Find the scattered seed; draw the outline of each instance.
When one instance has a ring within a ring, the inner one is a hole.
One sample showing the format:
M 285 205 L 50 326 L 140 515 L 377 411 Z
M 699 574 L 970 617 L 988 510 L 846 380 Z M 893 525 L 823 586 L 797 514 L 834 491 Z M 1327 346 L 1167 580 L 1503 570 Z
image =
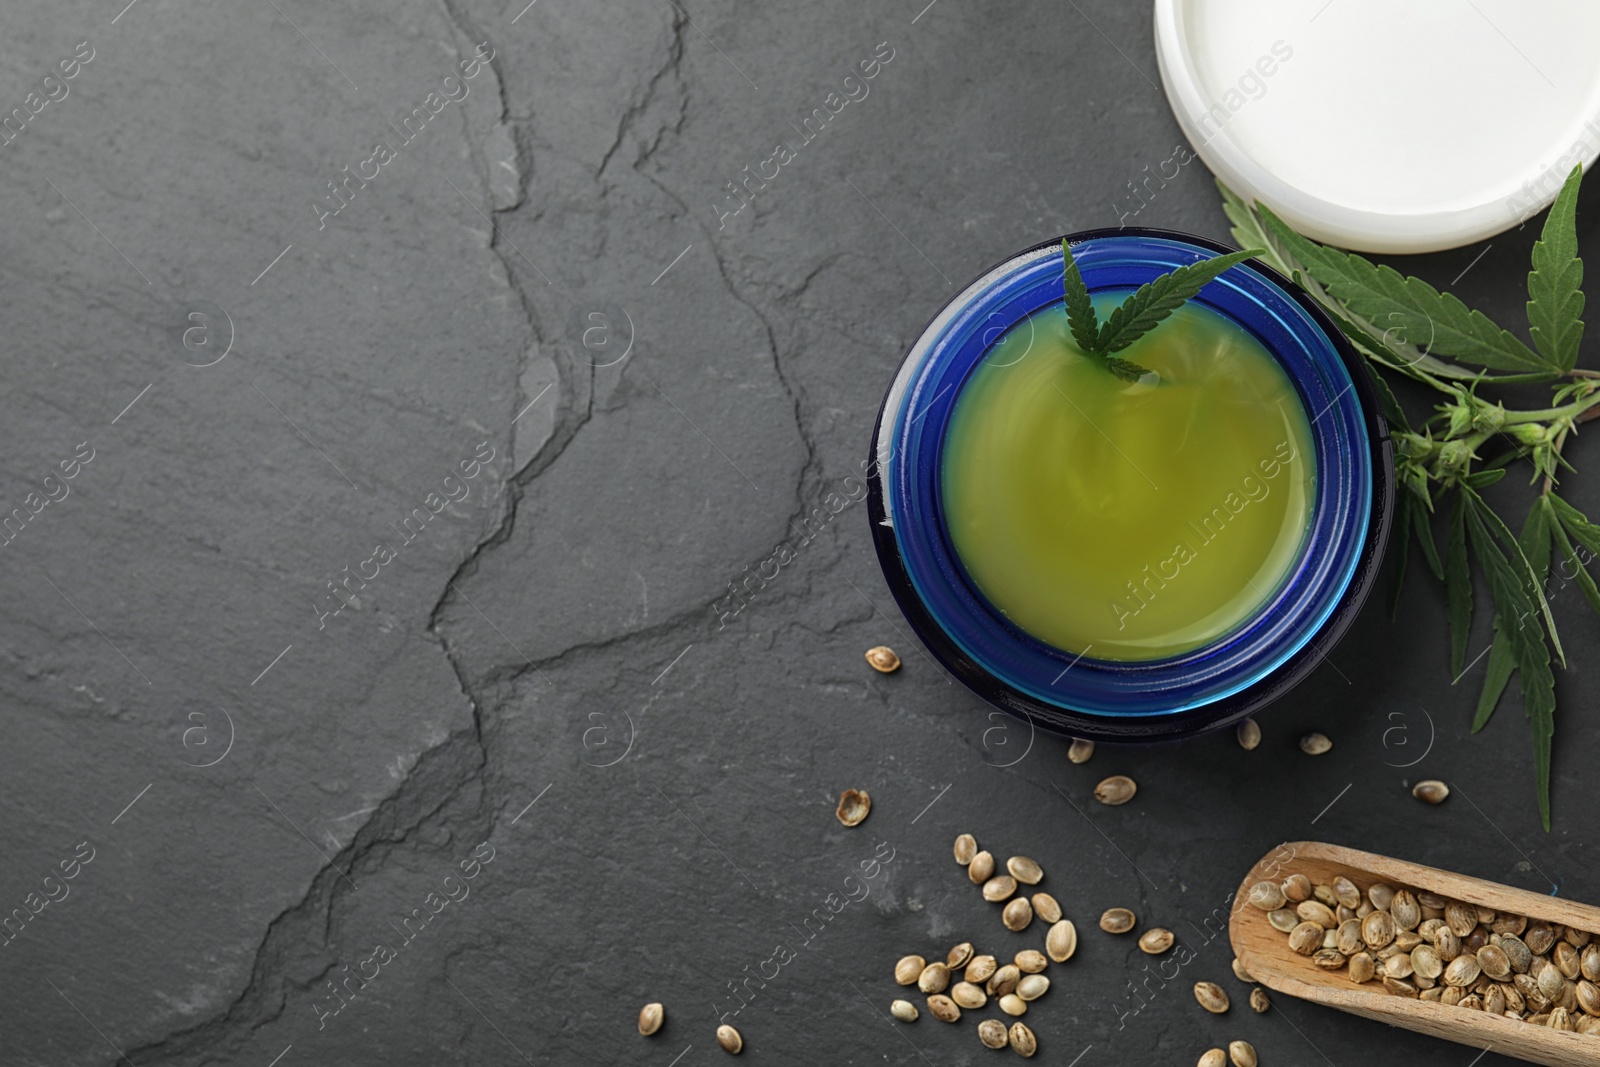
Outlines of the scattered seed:
M 901 999 L 896 999 L 891 1004 L 891 1014 L 897 1019 L 903 1022 L 913 1022 L 917 1020 L 920 1014 L 915 1005 L 908 1001 Z
M 1017 882 L 1028 885 L 1034 885 L 1041 881 L 1044 873 L 1038 863 L 1026 856 L 1013 856 L 1008 859 L 1006 863 L 1007 870 Z
M 1146 931 L 1138 938 L 1138 947 L 1148 955 L 1159 955 L 1171 949 L 1175 940 L 1174 936 L 1170 930 L 1157 927 Z
M 641 1035 L 649 1036 L 657 1032 L 660 1028 L 664 1020 L 664 1006 L 659 1003 L 648 1003 L 641 1009 L 638 1021 L 638 1030 Z
M 1253 982 L 1254 980 L 1243 963 L 1239 958 L 1235 957 L 1232 962 L 1232 969 L 1236 978 L 1243 982 Z
M 987 995 L 976 985 L 962 981 L 952 987 L 949 996 L 960 1008 L 971 1009 L 981 1008 L 987 1001 Z
M 927 1005 L 930 1013 L 937 1019 L 944 1022 L 953 1023 L 959 1020 L 961 1016 L 961 1010 L 951 998 L 942 994 L 934 994 L 927 997 Z
M 1032 949 L 1018 952 L 1013 961 L 1018 968 L 1025 974 L 1035 974 L 1044 971 L 1049 963 L 1044 954 Z
M 968 864 L 969 879 L 975 884 L 982 885 L 993 876 L 995 867 L 994 857 L 989 851 L 985 850 L 976 852 Z
M 1097 785 L 1094 792 L 1095 799 L 1108 806 L 1122 805 L 1132 799 L 1137 791 L 1137 784 L 1127 776 L 1118 775 L 1106 778 Z
M 1012 1024 L 1009 1030 L 1009 1042 L 1012 1049 L 1025 1058 L 1033 1057 L 1037 1049 L 1037 1041 L 1031 1029 L 1019 1021 Z
M 1074 925 L 1070 920 L 1062 919 L 1052 925 L 1047 934 L 1045 943 L 1047 955 L 1056 962 L 1064 962 L 1071 958 L 1077 948 L 1077 933 Z
M 1255 749 L 1259 745 L 1261 738 L 1261 732 L 1259 726 L 1253 718 L 1246 718 L 1237 725 L 1236 734 L 1239 745 L 1247 751 Z
M 1028 1002 L 1035 1000 L 1042 996 L 1050 987 L 1050 980 L 1042 974 L 1026 974 L 1019 981 L 1016 988 L 1015 995 Z
M 1252 990 L 1249 999 L 1249 1003 L 1252 1009 L 1258 1013 L 1265 1013 L 1270 1007 L 1270 1000 L 1266 992 L 1259 987 Z
M 1205 1010 L 1214 1014 L 1219 1014 L 1227 1012 L 1230 1006 L 1229 998 L 1225 990 L 1216 984 L 1208 981 L 1201 981 L 1194 984 L 1194 994 L 1197 1001 Z
M 863 822 L 871 810 L 871 802 L 869 794 L 865 790 L 848 789 L 841 795 L 836 811 L 837 819 L 846 827 L 853 827 Z
M 965 866 L 971 863 L 977 853 L 977 847 L 975 839 L 971 834 L 963 833 L 955 839 L 953 851 L 955 861 L 960 865 Z
M 742 1037 L 736 1029 L 731 1026 L 725 1024 L 719 1026 L 716 1031 L 716 1039 L 719 1045 L 726 1051 L 732 1054 L 737 1054 L 742 1051 L 743 1045 Z
M 1436 780 L 1426 780 L 1417 783 L 1412 790 L 1412 795 L 1416 798 L 1429 804 L 1438 804 L 1443 802 L 1448 796 L 1450 792 L 1449 788 L 1444 782 Z
M 963 942 L 953 947 L 948 953 L 945 963 L 952 972 L 963 968 L 972 960 L 974 953 L 974 945 L 969 942 Z
M 999 1008 L 1007 1014 L 1016 1017 L 1025 1014 L 1027 1010 L 1027 1004 L 1025 1000 L 1015 993 L 1010 993 L 1000 997 L 998 1003 Z
M 1136 916 L 1131 910 L 1118 907 L 1106 910 L 1102 915 L 1099 922 L 1100 928 L 1106 932 L 1114 934 L 1122 934 L 1131 931 L 1136 923 Z
M 1227 1067 L 1227 1053 L 1221 1048 L 1212 1048 L 1203 1053 L 1197 1063 L 1197 1067 Z
M 1228 1049 L 1230 1060 L 1234 1067 L 1258 1067 L 1258 1060 L 1256 1052 L 1251 1044 L 1242 1040 L 1230 1041 Z
M 1313 732 L 1303 736 L 1300 741 L 1300 749 L 1307 754 L 1314 756 L 1324 754 L 1332 749 L 1332 741 L 1321 733 Z
M 924 967 L 917 980 L 918 987 L 923 993 L 932 994 L 942 993 L 948 987 L 950 976 L 950 970 L 943 962 L 936 962 Z
M 895 966 L 895 978 L 898 984 L 905 986 L 915 984 L 926 967 L 926 962 L 923 957 L 916 955 L 909 955 L 900 959 Z
M 1032 894 L 1031 901 L 1035 914 L 1044 922 L 1052 924 L 1061 920 L 1062 912 L 1059 903 L 1051 894 L 1043 892 Z M 1596 951 L 1600 951 L 1599 945 Z
M 1021 978 L 1020 969 L 1013 964 L 1008 964 L 999 968 L 986 984 L 985 988 L 990 995 L 1002 997 L 1014 992 Z
M 1008 902 L 1002 912 L 1002 921 L 1006 928 L 1014 932 L 1018 932 L 1026 928 L 1031 922 L 1033 918 L 1032 906 L 1026 897 L 1018 896 Z
M 982 894 L 985 899 L 991 902 L 999 902 L 1004 901 L 1011 897 L 1016 891 L 1016 880 L 1008 875 L 997 875 L 984 882 L 982 889 Z
M 1094 753 L 1095 743 L 1089 740 L 1078 738 L 1074 738 L 1068 750 L 1068 760 L 1075 764 L 1081 764 L 1088 761 Z
M 991 978 L 997 969 L 997 959 L 991 955 L 980 955 L 974 957 L 966 968 L 963 976 L 966 982 L 974 984 L 981 984 Z
M 991 1049 L 998 1049 L 1006 1047 L 1008 1040 L 1006 1024 L 996 1019 L 985 1019 L 978 1024 L 978 1035 L 982 1044 Z
M 876 646 L 865 652 L 865 657 L 868 663 L 876 670 L 883 673 L 891 673 L 900 667 L 901 661 L 897 654 L 890 648 L 886 646 Z

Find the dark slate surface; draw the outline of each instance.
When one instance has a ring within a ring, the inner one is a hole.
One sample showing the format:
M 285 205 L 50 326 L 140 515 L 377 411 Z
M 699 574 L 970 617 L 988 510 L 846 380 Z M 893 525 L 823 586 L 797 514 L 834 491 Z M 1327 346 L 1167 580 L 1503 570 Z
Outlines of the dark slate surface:
M 1553 834 L 1538 830 L 1525 729 L 1513 698 L 1479 739 L 1465 731 L 1482 664 L 1450 686 L 1438 590 L 1416 584 L 1392 624 L 1375 603 L 1315 677 L 1266 716 L 1256 753 L 1225 737 L 1065 761 L 1065 743 L 993 719 L 914 648 L 879 576 L 862 507 L 844 510 L 749 608 L 720 626 L 715 602 L 856 468 L 887 378 L 923 322 L 964 280 L 1018 247 L 1128 215 L 1127 188 L 1183 141 L 1157 86 L 1148 5 L 826 1 L 799 5 L 408 0 L 384 5 L 64 0 L 6 8 L 0 98 L 9 110 L 76 49 L 93 57 L 7 148 L 2 499 L 17 508 L 74 449 L 94 456 L 5 549 L 3 907 L 24 908 L 59 862 L 93 856 L 0 956 L 0 1060 L 7 1064 L 710 1063 L 732 983 L 778 968 L 735 1017 L 751 1063 L 967 1063 L 985 1056 L 971 1025 L 889 1024 L 893 959 L 968 939 L 1009 954 L 1040 935 L 1006 933 L 949 859 L 955 833 L 1037 857 L 1084 938 L 1029 1017 L 1046 1063 L 1185 1063 L 1234 1036 L 1253 1041 L 1264 1064 L 1465 1064 L 1475 1052 L 1287 1000 L 1255 1017 L 1207 924 L 1253 861 L 1284 839 L 1324 838 L 1588 901 L 1600 898 L 1591 850 L 1595 621 L 1570 589 L 1557 599 L 1574 663 L 1562 679 Z M 1458 287 L 1494 315 L 1519 323 L 1529 230 L 1405 265 L 1443 285 L 1475 261 Z M 1148 961 L 1092 927 L 1112 904 L 1173 929 L 1198 955 L 1135 1014 L 1128 990 Z M 761 162 L 874 51 L 887 57 L 874 80 L 736 216 L 725 185 Z M 1193 162 L 1157 192 L 1136 222 L 1227 237 L 1209 175 Z M 334 218 L 328 182 L 366 165 L 378 140 L 395 152 Z M 1138 800 L 1115 810 L 1091 803 L 1093 782 L 1118 771 L 1141 782 Z M 869 788 L 877 804 L 863 828 L 843 830 L 832 807 L 847 786 Z M 431 115 L 427 100 L 481 43 L 494 57 Z M 1207 1017 L 1187 991 L 1199 977 L 1222 981 L 1241 1007 Z M 1406 792 L 1423 775 L 1456 783 L 1446 806 L 1424 810 Z M 893 677 L 867 671 L 861 651 L 886 641 L 907 660 Z M 665 1001 L 669 1023 L 648 1042 L 633 1031 L 645 1001 Z M 1302 757 L 1293 740 L 1314 727 L 1336 739 L 1328 757 Z M 809 943 L 803 923 L 862 887 Z M 1592 188 L 1581 210 L 1588 247 L 1600 245 Z M 1592 478 L 1568 484 L 1580 506 L 1600 507 Z M 406 144 L 395 127 L 418 106 L 428 117 Z M 400 920 L 444 908 L 407 941 Z

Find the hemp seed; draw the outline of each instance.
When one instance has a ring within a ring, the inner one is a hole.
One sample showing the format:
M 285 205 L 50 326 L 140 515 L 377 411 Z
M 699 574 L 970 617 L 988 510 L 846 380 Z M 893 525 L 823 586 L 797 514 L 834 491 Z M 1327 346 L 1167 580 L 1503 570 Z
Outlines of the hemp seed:
M 897 1019 L 903 1022 L 913 1022 L 917 1020 L 920 1014 L 915 1005 L 908 1001 L 901 999 L 895 999 L 891 1005 L 891 1014 Z
M 1448 796 L 1450 792 L 1449 788 L 1444 782 L 1436 780 L 1427 780 L 1417 783 L 1412 790 L 1412 795 L 1417 799 L 1430 804 L 1436 805 L 1442 803 Z
M 1265 1013 L 1270 1007 L 1270 999 L 1264 990 L 1258 987 L 1252 990 L 1249 999 L 1249 1003 L 1252 1009 L 1257 1013 Z
M 1093 755 L 1095 748 L 1095 742 L 1085 739 L 1073 738 L 1067 754 L 1069 761 L 1075 764 L 1081 764 L 1087 762 Z
M 865 790 L 847 789 L 841 794 L 836 811 L 836 816 L 843 825 L 850 827 L 858 826 L 870 814 L 871 804 L 870 796 Z
M 1006 862 L 1007 871 L 1019 884 L 1034 885 L 1041 881 L 1044 873 L 1038 863 L 1026 856 L 1012 856 Z
M 953 849 L 955 861 L 962 866 L 966 866 L 972 862 L 977 853 L 977 847 L 975 839 L 971 834 L 963 833 L 956 838 Z
M 1074 925 L 1070 920 L 1062 919 L 1052 925 L 1047 934 L 1045 943 L 1047 955 L 1056 962 L 1065 962 L 1074 955 L 1077 945 L 1077 933 Z
M 898 984 L 908 986 L 916 983 L 927 965 L 925 959 L 918 955 L 909 955 L 900 959 L 895 966 L 895 978 Z
M 716 1031 L 716 1040 L 723 1049 L 731 1054 L 737 1054 L 741 1052 L 743 1047 L 742 1037 L 736 1029 L 731 1026 L 725 1024 L 719 1026 Z
M 1096 787 L 1094 793 L 1096 800 L 1108 806 L 1116 806 L 1124 804 L 1133 798 L 1137 791 L 1137 784 L 1130 778 L 1121 774 L 1103 779 Z
M 641 1035 L 648 1036 L 658 1032 L 664 1020 L 664 1006 L 659 1003 L 648 1003 L 641 1009 L 638 1021 L 638 1030 Z
M 1006 928 L 1014 932 L 1018 932 L 1026 928 L 1031 922 L 1033 918 L 1033 912 L 1030 902 L 1026 897 L 1018 896 L 1008 902 L 1002 912 L 1002 921 Z
M 1106 910 L 1102 915 L 1099 922 L 1100 927 L 1103 931 L 1114 934 L 1123 934 L 1132 930 L 1136 923 L 1136 916 L 1130 909 L 1115 907 Z
M 1229 1011 L 1230 1001 L 1226 991 L 1216 984 L 1208 981 L 1201 981 L 1194 984 L 1194 994 L 1197 1001 L 1205 1010 L 1214 1014 L 1221 1014 Z
M 1169 929 L 1156 927 L 1146 931 L 1138 938 L 1138 947 L 1148 955 L 1159 955 L 1171 949 L 1175 941 L 1175 937 Z
M 1037 1050 L 1037 1041 L 1031 1029 L 1019 1021 L 1012 1024 L 1009 1030 L 1009 1041 L 1011 1048 L 1024 1058 L 1031 1058 Z
M 1044 971 L 1048 967 L 1048 962 L 1045 956 L 1036 950 L 1022 950 L 1016 954 L 1013 962 L 1023 974 L 1036 974 Z
M 1253 1046 L 1242 1040 L 1230 1041 L 1229 1048 L 1229 1059 L 1234 1067 L 1258 1067 L 1258 1058 Z
M 1261 738 L 1260 727 L 1253 718 L 1246 718 L 1237 725 L 1236 732 L 1237 740 L 1240 746 L 1247 751 L 1253 750 L 1260 744 Z
M 1043 892 L 1032 894 L 1031 901 L 1035 915 L 1043 922 L 1053 924 L 1060 921 L 1062 917 L 1062 913 L 1059 903 L 1051 894 Z M 1600 952 L 1600 946 L 1597 946 L 1597 952 Z
M 882 673 L 890 673 L 898 669 L 901 665 L 900 657 L 890 648 L 886 646 L 875 646 L 865 652 L 865 658 L 872 668 Z
M 1300 741 L 1300 748 L 1306 754 L 1314 756 L 1325 754 L 1333 747 L 1330 739 L 1320 732 L 1312 732 L 1303 736 Z
M 978 1036 L 983 1045 L 992 1049 L 1000 1049 L 1006 1047 L 1008 1040 L 1006 1024 L 996 1019 L 985 1019 L 978 1024 Z

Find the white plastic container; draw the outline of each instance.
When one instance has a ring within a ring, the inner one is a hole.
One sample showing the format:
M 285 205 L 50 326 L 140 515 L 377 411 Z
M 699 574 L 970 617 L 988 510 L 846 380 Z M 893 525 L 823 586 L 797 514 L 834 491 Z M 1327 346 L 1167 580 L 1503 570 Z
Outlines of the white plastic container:
M 1154 0 L 1156 50 L 1168 100 L 1195 153 L 1240 196 L 1262 200 L 1305 234 L 1341 247 L 1382 253 L 1414 253 L 1459 247 L 1516 227 L 1548 205 L 1575 162 L 1589 166 L 1600 154 L 1600 4 L 1592 0 Z

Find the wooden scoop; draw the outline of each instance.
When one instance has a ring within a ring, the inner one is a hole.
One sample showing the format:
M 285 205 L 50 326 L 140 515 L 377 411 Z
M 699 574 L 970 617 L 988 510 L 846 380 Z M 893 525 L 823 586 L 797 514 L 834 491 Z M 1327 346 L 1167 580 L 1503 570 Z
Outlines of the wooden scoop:
M 1429 891 L 1444 897 L 1600 934 L 1600 908 L 1593 907 L 1370 853 L 1318 842 L 1291 842 L 1264 856 L 1244 879 L 1233 904 L 1229 927 L 1232 950 L 1253 978 L 1272 990 L 1394 1025 L 1551 1067 L 1600 1064 L 1600 1036 L 1560 1031 L 1476 1010 L 1411 999 L 1386 992 L 1379 979 L 1359 985 L 1351 982 L 1345 970 L 1327 971 L 1289 948 L 1287 935 L 1272 928 L 1265 912 L 1245 902 L 1248 888 L 1261 880 L 1280 882 L 1294 872 L 1306 875 L 1313 884 L 1331 884 L 1338 874 L 1346 877 L 1364 892 L 1374 883 Z

